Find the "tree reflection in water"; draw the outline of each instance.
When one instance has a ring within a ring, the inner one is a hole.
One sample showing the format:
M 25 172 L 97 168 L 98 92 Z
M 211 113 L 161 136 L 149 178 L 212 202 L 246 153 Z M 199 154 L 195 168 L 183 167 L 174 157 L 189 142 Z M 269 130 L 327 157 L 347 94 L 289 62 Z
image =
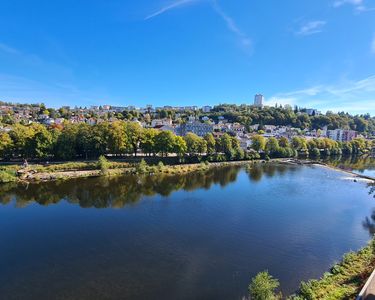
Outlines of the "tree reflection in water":
M 272 177 L 276 175 L 282 175 L 286 173 L 288 171 L 296 171 L 298 168 L 298 166 L 282 164 L 272 163 L 268 163 L 264 164 L 255 164 L 250 167 L 252 168 L 247 168 L 246 170 L 251 181 L 259 181 L 261 180 L 263 176 Z
M 230 167 L 212 168 L 206 171 L 198 172 L 182 175 L 176 175 L 172 176 L 163 174 L 151 176 L 141 176 L 127 175 L 115 177 L 106 177 L 79 179 L 73 179 L 65 181 L 58 181 L 35 184 L 22 185 L 12 184 L 0 185 L 0 203 L 7 204 L 14 200 L 17 207 L 23 207 L 31 203 L 35 202 L 41 205 L 46 205 L 55 204 L 63 200 L 73 204 L 78 204 L 84 208 L 105 208 L 109 207 L 120 208 L 126 205 L 138 202 L 144 196 L 152 196 L 158 194 L 164 196 L 169 196 L 172 192 L 180 190 L 191 191 L 201 188 L 208 189 L 214 184 L 225 186 L 232 182 L 236 181 L 238 173 L 241 167 L 237 166 L 228 166 Z

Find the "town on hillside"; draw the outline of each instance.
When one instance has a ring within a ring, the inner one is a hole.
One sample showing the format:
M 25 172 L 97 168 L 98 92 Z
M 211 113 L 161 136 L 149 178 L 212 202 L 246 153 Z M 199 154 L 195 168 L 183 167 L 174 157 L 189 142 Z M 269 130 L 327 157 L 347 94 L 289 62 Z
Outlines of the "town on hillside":
M 326 137 L 338 142 L 348 142 L 358 137 L 373 138 L 375 131 L 375 120 L 368 115 L 354 117 L 344 113 L 334 114 L 329 112 L 324 115 L 315 109 L 292 107 L 288 105 L 271 107 L 264 106 L 264 95 L 256 94 L 253 105 L 231 105 L 205 106 L 201 107 L 193 106 L 176 107 L 172 106 L 155 107 L 151 105 L 141 108 L 133 106 L 112 106 L 108 105 L 85 107 L 75 107 L 63 106 L 58 109 L 47 108 L 42 104 L 17 104 L 0 102 L 0 131 L 10 132 L 13 124 L 18 123 L 24 124 L 39 123 L 49 126 L 63 127 L 67 123 L 77 124 L 82 123 L 93 125 L 106 121 L 113 122 L 119 120 L 125 120 L 136 122 L 144 128 L 154 128 L 161 131 L 171 131 L 179 136 L 184 136 L 190 132 L 202 137 L 209 133 L 213 134 L 216 139 L 226 133 L 238 138 L 241 146 L 246 151 L 251 145 L 252 141 L 251 136 L 256 133 L 268 137 L 285 137 L 290 140 L 296 136 L 302 136 L 307 139 Z

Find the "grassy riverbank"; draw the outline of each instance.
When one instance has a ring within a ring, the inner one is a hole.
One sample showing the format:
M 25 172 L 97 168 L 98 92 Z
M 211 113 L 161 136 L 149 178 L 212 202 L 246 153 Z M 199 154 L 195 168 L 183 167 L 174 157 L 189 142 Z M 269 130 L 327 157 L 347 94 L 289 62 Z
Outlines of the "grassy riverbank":
M 301 283 L 300 289 L 297 296 L 290 297 L 292 300 L 313 299 L 354 299 L 361 289 L 375 267 L 375 240 L 373 239 L 368 245 L 357 252 L 350 252 L 345 254 L 341 262 L 333 266 L 329 272 L 325 273 L 321 279 Z
M 323 277 L 319 279 L 314 279 L 307 282 L 302 282 L 297 293 L 287 298 L 289 300 L 344 300 L 355 299 L 366 282 L 371 273 L 375 267 L 375 239 L 373 239 L 363 248 L 356 252 L 350 252 L 344 255 L 342 261 L 334 265 L 329 272 L 324 273 Z M 253 278 L 252 282 L 249 286 L 249 292 L 252 299 L 283 299 L 276 290 L 279 286 L 278 281 L 268 274 L 266 277 L 267 272 L 262 272 Z M 271 297 L 263 298 L 264 295 L 271 295 Z M 277 284 L 275 284 L 275 279 Z
M 6 165 L 0 166 L 0 183 L 23 181 L 44 181 L 84 177 L 111 176 L 126 174 L 155 174 L 160 173 L 173 175 L 180 174 L 184 174 L 195 171 L 204 170 L 209 167 L 218 166 L 222 166 L 230 164 L 248 164 L 265 161 L 260 159 L 220 162 L 209 162 L 207 161 L 199 163 L 181 164 L 172 164 L 165 165 L 160 161 L 156 164 L 155 163 L 147 164 L 143 159 L 139 162 L 132 162 L 110 161 L 105 160 L 105 170 L 103 171 L 99 161 L 89 161 L 41 164 L 30 164 L 26 169 L 19 165 Z M 341 169 L 315 160 L 291 158 L 274 158 L 267 161 L 289 164 L 306 165 L 317 165 L 337 171 L 343 172 L 354 178 L 362 178 L 368 180 L 374 180 L 367 176 L 357 174 L 350 171 Z
M 204 162 L 193 164 L 165 165 L 161 162 L 155 165 L 149 165 L 143 160 L 139 163 L 113 162 L 105 160 L 104 162 L 105 166 L 101 165 L 100 161 L 96 162 L 70 162 L 64 163 L 43 165 L 37 164 L 30 164 L 27 168 L 23 168 L 19 165 L 9 165 L 0 167 L 0 183 L 14 182 L 21 181 L 25 182 L 45 181 L 87 177 L 110 176 L 114 176 L 124 174 L 164 174 L 171 175 L 184 174 L 196 171 L 204 171 L 211 167 L 215 167 L 224 166 L 230 164 L 248 164 L 252 161 L 239 161 L 212 163 Z

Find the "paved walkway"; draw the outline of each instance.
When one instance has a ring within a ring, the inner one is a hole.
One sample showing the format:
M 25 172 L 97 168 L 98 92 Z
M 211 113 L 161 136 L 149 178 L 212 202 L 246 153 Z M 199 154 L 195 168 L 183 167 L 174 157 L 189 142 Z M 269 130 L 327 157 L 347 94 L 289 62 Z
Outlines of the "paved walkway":
M 375 270 L 374 270 L 366 283 L 365 287 L 362 290 L 360 296 L 356 299 L 365 300 L 375 300 Z

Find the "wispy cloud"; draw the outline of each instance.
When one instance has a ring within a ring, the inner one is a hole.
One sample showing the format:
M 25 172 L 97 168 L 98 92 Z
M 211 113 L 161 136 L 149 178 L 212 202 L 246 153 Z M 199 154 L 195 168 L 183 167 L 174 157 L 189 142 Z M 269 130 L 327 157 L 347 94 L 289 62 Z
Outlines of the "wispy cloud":
M 3 43 L 0 43 L 0 51 L 3 52 L 10 54 L 20 54 L 20 52 L 18 50 Z
M 145 17 L 144 20 L 148 20 L 159 16 L 171 10 L 190 4 L 201 2 L 208 2 L 212 8 L 217 14 L 225 23 L 228 29 L 240 40 L 241 46 L 247 50 L 251 50 L 252 46 L 252 42 L 250 38 L 239 28 L 234 19 L 229 16 L 222 8 L 219 4 L 217 0 L 179 0 L 172 3 Z
M 339 7 L 343 5 L 348 4 L 356 6 L 360 6 L 363 5 L 363 0 L 336 0 L 333 4 L 334 7 Z
M 337 0 L 333 2 L 333 7 L 337 8 L 341 7 L 345 5 L 349 5 L 353 6 L 356 12 L 358 13 L 375 10 L 375 8 L 371 8 L 365 5 L 365 1 L 363 0 Z
M 307 107 L 312 107 L 320 109 L 324 111 L 328 110 L 339 111 L 347 111 L 353 113 L 365 113 L 369 112 L 374 115 L 375 113 L 375 74 L 366 78 L 359 80 L 343 80 L 337 83 L 326 85 L 327 84 L 318 85 L 294 91 L 287 92 L 274 95 L 269 99 L 269 104 L 282 103 Z
M 302 25 L 295 33 L 300 36 L 306 36 L 322 32 L 323 31 L 323 27 L 325 26 L 327 22 L 325 21 L 320 20 L 316 20 L 314 21 L 310 21 L 306 23 L 302 24 Z
M 202 1 L 200 0 L 180 0 L 172 3 L 159 9 L 159 10 L 145 17 L 144 20 L 152 19 L 153 18 L 161 15 L 170 10 L 175 9 L 182 6 Z
M 227 26 L 229 30 L 235 34 L 240 40 L 242 45 L 246 47 L 250 47 L 252 46 L 252 42 L 250 38 L 240 29 L 232 18 L 227 15 L 221 7 L 216 0 L 213 0 L 212 3 L 214 9 L 221 18 L 223 19 Z

